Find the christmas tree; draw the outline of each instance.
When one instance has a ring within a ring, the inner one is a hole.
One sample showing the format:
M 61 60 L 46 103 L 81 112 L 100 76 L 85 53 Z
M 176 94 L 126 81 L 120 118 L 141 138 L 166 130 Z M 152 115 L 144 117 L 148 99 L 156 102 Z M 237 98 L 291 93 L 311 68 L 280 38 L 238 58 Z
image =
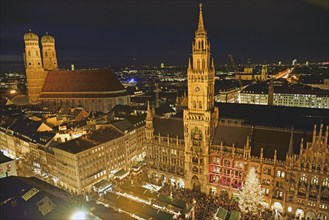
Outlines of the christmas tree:
M 246 216 L 259 216 L 260 212 L 264 210 L 264 206 L 262 204 L 263 191 L 262 191 L 260 183 L 258 177 L 257 179 L 255 168 L 252 167 L 249 172 L 246 178 L 246 179 L 239 196 L 239 207 L 242 213 Z

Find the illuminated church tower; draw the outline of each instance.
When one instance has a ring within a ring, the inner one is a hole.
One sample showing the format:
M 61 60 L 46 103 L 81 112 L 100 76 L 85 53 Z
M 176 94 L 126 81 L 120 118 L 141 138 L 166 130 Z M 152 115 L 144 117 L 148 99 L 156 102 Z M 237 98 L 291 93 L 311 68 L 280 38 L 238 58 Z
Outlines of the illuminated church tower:
M 49 36 L 47 32 L 41 39 L 42 48 L 43 64 L 44 69 L 49 71 L 58 69 L 57 59 L 56 55 L 55 44 L 55 40 L 53 36 L 50 35 Z
M 195 39 L 192 45 L 192 59 L 189 59 L 187 72 L 188 78 L 188 108 L 184 112 L 184 127 L 185 149 L 185 187 L 191 189 L 199 189 L 203 192 L 207 193 L 208 174 L 209 164 L 208 160 L 209 156 L 209 150 L 214 133 L 215 127 L 217 126 L 218 116 L 218 109 L 214 105 L 214 93 L 215 75 L 214 62 L 210 53 L 210 44 L 207 38 L 207 33 L 204 27 L 202 8 L 202 4 L 200 4 L 200 9 L 198 27 L 195 33 Z
M 38 102 L 40 94 L 46 75 L 46 73 L 43 68 L 40 51 L 39 43 L 39 39 L 37 35 L 30 30 L 30 32 L 29 32 L 24 35 L 25 49 L 25 55 L 24 57 L 26 73 L 29 103 L 31 104 L 35 104 Z

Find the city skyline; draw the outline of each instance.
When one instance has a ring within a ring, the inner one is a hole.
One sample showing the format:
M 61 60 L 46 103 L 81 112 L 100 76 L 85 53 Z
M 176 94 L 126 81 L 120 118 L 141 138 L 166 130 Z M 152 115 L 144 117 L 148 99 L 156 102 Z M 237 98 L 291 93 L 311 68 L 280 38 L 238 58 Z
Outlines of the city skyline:
M 194 35 L 183 41 L 193 41 L 184 60 L 188 60 L 188 66 L 170 67 L 114 68 L 84 68 L 90 65 L 103 65 L 102 53 L 110 39 L 105 42 L 98 41 L 98 32 L 85 28 L 87 35 L 79 35 L 73 43 L 79 43 L 76 63 L 72 70 L 64 69 L 66 64 L 58 65 L 57 57 L 62 57 L 52 33 L 44 35 L 30 31 L 24 34 L 24 55 L 25 73 L 5 73 L 0 75 L 0 183 L 2 190 L 0 194 L 0 219 L 12 218 L 19 219 L 82 219 L 132 218 L 141 220 L 154 219 L 164 220 L 171 219 L 201 220 L 216 219 L 328 219 L 329 199 L 329 120 L 328 116 L 329 102 L 328 63 L 296 64 L 296 59 L 289 65 L 235 65 L 232 54 L 228 55 L 233 65 L 227 67 L 227 71 L 215 67 L 218 46 L 212 44 L 212 30 L 206 25 L 208 20 L 203 3 L 198 3 L 197 24 L 193 29 Z M 169 39 L 163 23 L 153 20 L 149 27 L 157 23 L 162 31 L 166 49 L 150 48 L 148 39 L 153 36 L 152 32 L 145 32 L 143 39 L 137 38 L 141 45 L 144 59 L 150 62 L 170 49 L 174 59 L 185 51 L 180 48 L 180 40 L 174 41 Z M 77 5 L 71 17 L 80 21 L 74 13 L 83 13 Z M 82 39 L 89 39 L 86 53 Z M 150 50 L 156 51 L 152 59 L 147 56 Z M 265 53 L 275 56 L 271 49 L 263 49 Z M 112 58 L 120 60 L 124 50 Z M 92 15 L 84 21 L 92 21 Z M 179 23 L 185 31 L 184 22 Z M 29 15 L 36 15 L 26 9 Z M 155 37 L 153 43 L 160 39 Z
M 117 1 L 109 2 L 101 1 L 93 2 L 81 1 L 59 2 L 50 1 L 44 2 L 33 1 L 28 3 L 17 1 L 1 1 L 1 35 L 0 71 L 21 71 L 25 68 L 22 56 L 23 50 L 23 35 L 30 29 L 41 37 L 47 32 L 54 36 L 58 53 L 58 60 L 60 68 L 69 68 L 70 64 L 75 64 L 77 68 L 86 68 L 110 66 L 112 67 L 138 65 L 158 65 L 162 62 L 169 65 L 186 65 L 190 46 L 185 39 L 193 37 L 195 28 L 198 1 L 179 1 L 175 2 L 163 1 L 127 1 L 121 2 Z M 319 62 L 328 60 L 328 18 L 328 5 L 321 1 L 252 1 L 248 2 L 234 1 L 202 1 L 206 10 L 204 15 L 206 20 L 205 27 L 210 30 L 210 36 L 212 52 L 215 58 L 215 64 L 224 64 L 229 62 L 227 55 L 232 53 L 237 63 L 246 63 L 249 57 L 252 63 L 289 62 L 295 58 L 299 62 L 312 61 Z

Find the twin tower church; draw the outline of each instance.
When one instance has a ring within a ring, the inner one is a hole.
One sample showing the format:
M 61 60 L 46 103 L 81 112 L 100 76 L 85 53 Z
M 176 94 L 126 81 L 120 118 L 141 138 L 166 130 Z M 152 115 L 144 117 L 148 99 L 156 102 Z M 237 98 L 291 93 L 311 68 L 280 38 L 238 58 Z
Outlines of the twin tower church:
M 39 41 L 39 37 L 30 31 L 24 35 L 25 48 L 24 59 L 27 81 L 28 99 L 30 104 L 37 104 L 63 106 L 71 107 L 74 106 L 82 106 L 88 111 L 108 112 L 115 106 L 119 104 L 125 105 L 130 104 L 130 97 L 122 84 L 109 69 L 85 70 L 59 70 L 58 65 L 55 46 L 55 38 L 48 34 L 44 35 L 41 39 L 42 50 L 40 50 Z

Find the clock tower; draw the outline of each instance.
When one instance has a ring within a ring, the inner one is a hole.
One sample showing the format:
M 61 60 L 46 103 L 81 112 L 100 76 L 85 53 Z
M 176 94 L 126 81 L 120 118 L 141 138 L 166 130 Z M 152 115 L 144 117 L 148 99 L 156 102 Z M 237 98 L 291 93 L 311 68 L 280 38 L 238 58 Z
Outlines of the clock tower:
M 210 44 L 207 37 L 207 33 L 204 27 L 202 8 L 202 4 L 200 4 L 199 20 L 197 29 L 195 33 L 195 38 L 192 44 L 192 57 L 189 59 L 187 72 L 188 80 L 188 108 L 184 110 L 184 128 L 185 150 L 185 187 L 194 190 L 200 190 L 203 192 L 208 193 L 208 189 L 207 185 L 208 181 L 209 157 L 209 150 L 218 120 L 218 109 L 214 105 L 214 93 L 215 75 L 214 62 L 210 52 Z

